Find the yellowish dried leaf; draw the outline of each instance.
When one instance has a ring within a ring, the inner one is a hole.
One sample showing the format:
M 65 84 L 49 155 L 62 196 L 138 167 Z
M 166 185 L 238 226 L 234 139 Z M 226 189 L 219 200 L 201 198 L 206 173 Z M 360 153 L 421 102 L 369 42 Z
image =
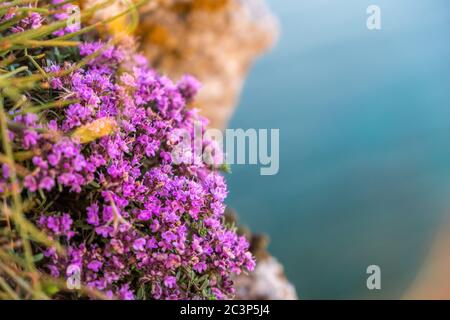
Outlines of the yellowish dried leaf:
M 83 126 L 79 127 L 72 133 L 71 137 L 76 139 L 82 143 L 87 143 L 108 135 L 114 132 L 116 127 L 116 123 L 114 119 L 110 118 L 101 118 Z

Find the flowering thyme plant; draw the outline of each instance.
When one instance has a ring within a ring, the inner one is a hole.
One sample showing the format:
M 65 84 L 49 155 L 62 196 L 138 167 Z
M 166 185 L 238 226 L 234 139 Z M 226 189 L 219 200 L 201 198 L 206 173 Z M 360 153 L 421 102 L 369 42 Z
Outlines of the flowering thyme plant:
M 224 299 L 233 297 L 234 291 L 231 275 L 254 269 L 254 259 L 248 251 L 248 242 L 223 221 L 224 202 L 227 192 L 225 181 L 216 167 L 204 163 L 178 164 L 172 159 L 172 153 L 178 142 L 174 133 L 177 129 L 192 130 L 195 122 L 206 122 L 190 107 L 200 84 L 188 75 L 176 83 L 149 68 L 146 59 L 135 51 L 132 38 L 123 38 L 119 41 L 103 41 L 89 28 L 70 28 L 63 24 L 69 17 L 63 14 L 67 2 L 39 2 L 39 6 L 18 5 L 16 0 L 13 5 L 3 2 L 0 6 L 0 52 L 2 56 L 0 82 L 0 115 L 2 134 L 0 181 L 0 196 L 2 203 L 0 245 L 0 294 L 8 295 L 17 284 L 11 270 L 49 279 L 66 279 L 74 269 L 80 270 L 80 279 L 87 292 L 98 292 L 109 298 L 134 299 Z M 31 285 L 43 295 L 59 298 L 78 298 L 81 293 L 64 290 L 60 284 L 53 291 L 35 280 Z M 21 260 L 11 267 L 1 260 L 19 255 Z

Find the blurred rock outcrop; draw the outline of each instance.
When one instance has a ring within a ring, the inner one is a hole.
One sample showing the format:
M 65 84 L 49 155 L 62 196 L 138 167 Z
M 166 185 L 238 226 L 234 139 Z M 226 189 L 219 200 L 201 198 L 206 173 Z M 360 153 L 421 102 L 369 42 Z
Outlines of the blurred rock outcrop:
M 284 268 L 280 262 L 267 251 L 269 240 L 266 235 L 255 234 L 245 227 L 240 226 L 238 232 L 246 236 L 250 243 L 250 250 L 255 257 L 257 262 L 255 270 L 249 274 L 241 274 L 234 279 L 236 292 L 236 299 L 243 300 L 294 300 L 298 299 L 295 287 L 288 280 L 284 272 Z M 228 223 L 238 225 L 236 212 L 228 207 L 226 210 L 225 215 Z
M 188 73 L 198 78 L 202 82 L 203 87 L 196 101 L 196 105 L 202 110 L 201 114 L 209 118 L 211 127 L 223 129 L 230 118 L 236 105 L 249 68 L 254 60 L 272 46 L 277 38 L 278 26 L 277 21 L 267 8 L 262 0 L 162 0 L 151 2 L 142 9 L 138 33 L 141 37 L 142 49 L 154 67 L 173 78 L 178 79 L 184 74 Z
M 294 286 L 286 278 L 283 267 L 277 259 L 271 256 L 269 256 L 262 260 L 258 261 L 256 268 L 250 275 L 241 275 L 235 279 L 236 299 L 243 300 L 298 300 Z

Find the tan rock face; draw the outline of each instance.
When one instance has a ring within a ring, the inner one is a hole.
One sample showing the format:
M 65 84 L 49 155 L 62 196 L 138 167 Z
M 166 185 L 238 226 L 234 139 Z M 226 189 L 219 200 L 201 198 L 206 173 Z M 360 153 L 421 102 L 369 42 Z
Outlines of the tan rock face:
M 276 20 L 265 7 L 262 0 L 162 0 L 157 3 L 151 3 L 143 9 L 140 20 L 139 33 L 143 50 L 153 66 L 171 77 L 176 79 L 187 73 L 194 75 L 204 84 L 196 102 L 196 107 L 200 108 L 203 115 L 209 118 L 211 127 L 223 129 L 230 118 L 236 105 L 249 68 L 254 60 L 272 46 L 277 36 L 278 29 Z
M 265 259 L 258 261 L 256 268 L 251 274 L 238 276 L 235 280 L 236 295 L 236 299 L 241 300 L 294 300 L 298 299 L 295 288 L 287 279 L 284 273 L 284 268 L 277 259 L 271 256 L 265 257 Z

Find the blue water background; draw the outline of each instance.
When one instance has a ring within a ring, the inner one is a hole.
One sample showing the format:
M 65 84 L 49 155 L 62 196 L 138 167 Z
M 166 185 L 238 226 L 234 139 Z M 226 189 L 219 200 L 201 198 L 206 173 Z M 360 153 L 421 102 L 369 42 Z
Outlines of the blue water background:
M 285 265 L 287 276 L 294 282 L 301 298 L 398 298 L 411 285 L 443 218 L 450 210 L 450 4 L 447 0 L 332 0 L 269 0 L 270 7 L 280 19 L 281 36 L 276 48 L 254 65 L 245 86 L 239 108 L 230 124 L 230 128 L 280 128 L 280 172 L 274 176 L 259 176 L 259 167 L 234 165 L 228 179 L 230 192 L 228 203 L 238 211 L 242 221 L 254 231 L 266 233 L 271 237 L 270 251 Z M 380 265 L 382 272 L 382 291 L 373 292 L 366 289 L 366 267 L 372 264 Z M 380 5 L 382 17 L 382 31 L 369 31 L 366 27 L 366 8 L 372 4 Z

